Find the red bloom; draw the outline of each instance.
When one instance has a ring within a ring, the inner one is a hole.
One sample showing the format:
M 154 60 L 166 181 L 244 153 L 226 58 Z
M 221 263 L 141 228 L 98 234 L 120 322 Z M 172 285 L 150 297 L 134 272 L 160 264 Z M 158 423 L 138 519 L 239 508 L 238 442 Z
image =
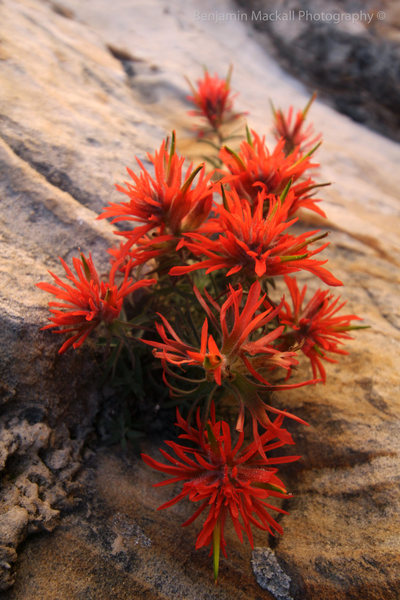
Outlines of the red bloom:
M 128 202 L 110 204 L 98 218 L 113 218 L 112 222 L 129 221 L 142 224 L 134 229 L 115 233 L 127 237 L 131 245 L 146 233 L 156 229 L 158 235 L 171 237 L 178 236 L 183 232 L 196 230 L 207 218 L 212 204 L 212 187 L 210 183 L 211 174 L 205 175 L 204 165 L 201 165 L 193 171 L 190 165 L 184 177 L 182 172 L 184 159 L 175 153 L 175 134 L 172 135 L 171 149 L 167 140 L 163 141 L 159 151 L 154 157 L 148 154 L 148 159 L 154 166 L 154 177 L 149 174 L 139 159 L 136 159 L 141 169 L 140 175 L 136 175 L 131 169 L 126 168 L 134 183 L 125 182 L 126 188 L 116 185 L 116 189 L 129 197 Z M 199 177 L 195 186 L 191 187 L 194 179 L 199 172 Z
M 225 421 L 216 422 L 214 411 L 212 406 L 211 419 L 205 429 L 202 425 L 197 411 L 197 428 L 190 426 L 177 411 L 177 425 L 185 432 L 178 437 L 190 441 L 195 447 L 184 446 L 173 442 L 165 442 L 175 452 L 176 458 L 160 448 L 163 457 L 171 464 L 160 463 L 147 455 L 141 455 L 147 465 L 172 477 L 155 485 L 160 486 L 183 481 L 182 491 L 171 500 L 160 506 L 159 510 L 169 507 L 186 497 L 193 502 L 200 502 L 199 508 L 182 526 L 190 524 L 207 508 L 208 513 L 196 541 L 196 550 L 211 543 L 214 556 L 214 575 L 217 580 L 220 546 L 226 557 L 226 542 L 224 536 L 224 528 L 227 517 L 230 516 L 240 541 L 243 542 L 243 531 L 253 548 L 251 524 L 274 535 L 274 531 L 282 533 L 282 528 L 269 513 L 270 509 L 287 515 L 285 511 L 269 503 L 269 497 L 288 498 L 284 485 L 276 475 L 277 471 L 272 465 L 292 462 L 298 460 L 300 456 L 286 456 L 274 458 L 266 458 L 266 453 L 285 444 L 281 441 L 271 441 L 276 437 L 275 432 L 281 426 L 283 417 L 276 417 L 274 431 L 267 430 L 260 438 L 263 452 L 263 458 L 257 455 L 258 447 L 254 442 L 243 448 L 244 434 L 240 433 L 236 444 L 233 448 L 229 426 Z
M 318 165 L 310 162 L 310 157 L 306 155 L 302 156 L 298 148 L 286 157 L 284 149 L 285 141 L 281 138 L 271 154 L 265 144 L 265 139 L 260 137 L 253 131 L 253 137 L 242 143 L 238 154 L 226 147 L 220 150 L 220 158 L 231 174 L 226 176 L 225 171 L 221 171 L 224 176 L 219 183 L 228 184 L 236 190 L 241 198 L 247 198 L 252 202 L 256 202 L 259 190 L 263 190 L 267 194 L 281 195 L 289 183 L 293 182 L 292 188 L 293 195 L 288 215 L 295 213 L 299 208 L 307 208 L 325 217 L 325 213 L 315 204 L 320 201 L 312 197 L 313 191 L 317 186 L 311 178 L 296 183 L 305 173 L 309 169 Z
M 255 341 L 251 340 L 252 334 L 272 321 L 279 314 L 280 307 L 274 309 L 270 307 L 260 313 L 256 314 L 265 301 L 265 295 L 260 296 L 260 284 L 256 281 L 250 288 L 244 307 L 240 310 L 243 293 L 242 285 L 235 291 L 230 285 L 227 299 L 221 307 L 206 292 L 207 300 L 219 314 L 218 320 L 196 288 L 193 288 L 197 298 L 207 314 L 202 327 L 200 350 L 187 344 L 181 339 L 165 317 L 159 314 L 163 324 L 156 323 L 157 331 L 163 341 L 141 340 L 154 348 L 153 352 L 155 356 L 176 366 L 198 366 L 204 369 L 209 380 L 220 386 L 224 380 L 231 381 L 238 373 L 248 373 L 250 367 L 255 378 L 264 383 L 265 379 L 251 368 L 252 356 L 262 356 L 262 367 L 269 369 L 279 366 L 288 369 L 297 363 L 294 353 L 288 352 L 282 353 L 275 349 L 272 344 L 283 332 L 283 326 L 277 328 L 260 337 Z M 209 334 L 209 320 L 216 330 L 220 341 L 219 346 L 213 336 Z M 231 327 L 227 327 L 230 321 Z
M 296 117 L 292 124 L 293 114 L 293 107 L 290 107 L 286 116 L 280 109 L 276 110 L 272 106 L 275 125 L 274 133 L 277 140 L 284 139 L 285 143 L 284 149 L 286 156 L 297 148 L 303 151 L 315 145 L 321 139 L 321 135 L 314 135 L 314 130 L 312 125 L 308 125 L 305 129 L 303 128 L 307 114 L 316 96 L 315 92 L 304 109 L 297 112 Z
M 241 310 L 243 290 L 240 285 L 236 291 L 230 285 L 227 299 L 221 307 L 206 293 L 208 302 L 218 314 L 218 318 L 195 288 L 197 298 L 208 316 L 203 322 L 200 350 L 187 344 L 180 338 L 166 318 L 159 314 L 163 324 L 155 324 L 162 341 L 141 340 L 152 347 L 154 355 L 162 360 L 164 369 L 164 379 L 173 393 L 182 391 L 170 385 L 165 374 L 172 373 L 167 363 L 179 367 L 196 366 L 204 370 L 206 380 L 215 382 L 214 390 L 223 384 L 234 398 L 238 399 L 240 405 L 237 426 L 238 430 L 243 431 L 245 407 L 249 410 L 252 418 L 254 438 L 258 440 L 257 424 L 259 423 L 265 428 L 272 427 L 267 411 L 288 416 L 304 424 L 298 417 L 277 409 L 263 402 L 259 395 L 259 388 L 269 391 L 295 388 L 316 382 L 314 380 L 293 384 L 273 385 L 259 372 L 275 370 L 278 366 L 288 370 L 297 364 L 294 352 L 280 352 L 273 344 L 283 332 L 282 326 L 265 333 L 258 334 L 258 338 L 253 339 L 255 332 L 265 328 L 278 315 L 280 308 L 271 308 L 258 313 L 265 300 L 265 295 L 260 296 L 260 284 L 256 281 L 250 288 L 246 301 Z M 213 336 L 208 334 L 210 322 L 216 331 L 218 344 Z M 290 439 L 290 435 L 286 432 L 286 439 Z M 197 380 L 198 384 L 205 380 Z
M 217 239 L 209 238 L 199 233 L 192 233 L 187 236 L 192 241 L 182 241 L 181 244 L 185 246 L 196 256 L 206 255 L 207 259 L 191 265 L 174 267 L 170 270 L 170 275 L 180 275 L 203 268 L 207 269 L 206 273 L 224 268 L 228 269 L 228 276 L 243 270 L 251 279 L 255 276 L 267 278 L 299 271 L 303 269 L 311 272 L 329 285 L 343 285 L 328 270 L 322 267 L 326 262 L 310 258 L 327 247 L 327 243 L 312 251 L 308 250 L 308 246 L 321 236 L 312 237 L 319 231 L 306 232 L 296 237 L 284 232 L 297 221 L 296 217 L 288 221 L 288 205 L 273 195 L 268 196 L 268 211 L 264 218 L 265 193 L 260 193 L 253 212 L 247 201 L 241 201 L 235 190 L 226 194 L 226 208 L 221 205 L 214 230 L 222 231 Z
M 335 298 L 329 291 L 318 290 L 307 304 L 303 307 L 307 287 L 305 285 L 300 292 L 295 278 L 285 277 L 285 281 L 291 295 L 293 310 L 288 303 L 284 301 L 284 307 L 280 314 L 280 322 L 291 327 L 292 333 L 287 334 L 288 345 L 298 344 L 302 351 L 310 360 L 314 377 L 320 376 L 325 383 L 326 375 L 321 359 L 330 362 L 338 362 L 327 356 L 327 352 L 332 353 L 346 355 L 347 352 L 338 347 L 342 339 L 352 339 L 347 332 L 358 327 L 351 326 L 351 321 L 361 319 L 355 315 L 337 315 L 346 303 L 338 304 L 340 297 Z
M 120 263 L 115 263 L 111 269 L 108 282 L 100 281 L 91 257 L 87 258 L 81 253 L 81 259 L 73 258 L 73 264 L 76 276 L 61 257 L 60 260 L 67 274 L 67 278 L 73 285 L 64 282 L 56 275 L 49 271 L 57 285 L 42 282 L 35 285 L 39 288 L 52 294 L 63 302 L 49 302 L 49 308 L 53 316 L 48 318 L 52 323 L 41 329 L 59 328 L 52 333 L 70 333 L 74 334 L 60 347 L 59 354 L 65 352 L 71 345 L 75 348 L 80 347 L 89 334 L 102 322 L 109 324 L 119 317 L 124 298 L 139 288 L 148 286 L 157 282 L 153 279 L 147 279 L 135 282 L 127 277 L 127 271 L 121 284 L 116 286 L 114 279 Z
M 189 81 L 193 96 L 188 96 L 188 99 L 196 105 L 197 109 L 188 113 L 195 116 L 200 116 L 206 119 L 214 131 L 218 130 L 222 124 L 224 124 L 239 117 L 241 115 L 232 111 L 233 105 L 233 99 L 230 87 L 231 69 L 230 67 L 226 79 L 220 79 L 216 73 L 212 77 L 205 69 L 204 78 L 197 81 L 197 89 L 194 88 Z

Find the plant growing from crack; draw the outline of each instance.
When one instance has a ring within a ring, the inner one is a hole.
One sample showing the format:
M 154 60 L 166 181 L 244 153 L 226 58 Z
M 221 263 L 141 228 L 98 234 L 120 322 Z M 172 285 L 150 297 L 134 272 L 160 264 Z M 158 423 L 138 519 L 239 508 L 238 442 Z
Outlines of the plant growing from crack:
M 107 280 L 100 277 L 90 255 L 73 259 L 73 270 L 61 258 L 66 280 L 51 272 L 53 283 L 36 284 L 57 299 L 50 302 L 50 323 L 43 328 L 66 337 L 58 353 L 79 348 L 95 330 L 102 330 L 102 339 L 108 348 L 114 376 L 123 348 L 132 362 L 122 379 L 129 381 L 130 393 L 141 400 L 159 397 L 160 386 L 167 386 L 172 403 L 181 407 L 176 413 L 183 443 L 165 442 L 172 453 L 160 449 L 165 463 L 143 454 L 145 464 L 171 477 L 156 485 L 181 484 L 181 492 L 159 508 L 168 508 L 184 498 L 198 506 L 186 525 L 205 515 L 195 548 L 209 545 L 217 581 L 221 551 L 226 556 L 225 525 L 230 519 L 241 542 L 244 533 L 253 546 L 252 527 L 282 534 L 282 528 L 270 512 L 285 513 L 269 500 L 291 497 L 278 474 L 278 465 L 298 460 L 299 456 L 276 456 L 274 450 L 294 443 L 291 433 L 283 427 L 285 419 L 308 425 L 296 415 L 275 405 L 272 393 L 325 382 L 327 375 L 324 365 L 347 353 L 341 346 L 359 326 L 351 323 L 360 317 L 343 313 L 344 303 L 327 289 L 319 289 L 306 300 L 307 287 L 299 288 L 296 277 L 303 272 L 329 286 L 342 286 L 341 281 L 328 269 L 320 254 L 328 247 L 327 232 L 318 230 L 298 232 L 299 210 L 310 210 L 325 218 L 316 194 L 325 184 L 317 183 L 309 173 L 319 165 L 312 161 L 321 141 L 304 122 L 314 97 L 293 121 L 293 109 L 286 114 L 273 108 L 276 143 L 272 150 L 258 133 L 247 128 L 238 152 L 228 146 L 224 128 L 242 115 L 234 111 L 230 83 L 231 69 L 224 80 L 206 71 L 189 98 L 196 106 L 195 115 L 203 120 L 196 133 L 199 143 L 208 142 L 218 153 L 218 170 L 207 171 L 205 164 L 185 166 L 185 158 L 178 153 L 175 132 L 161 143 L 159 150 L 147 156 L 153 168 L 149 171 L 138 158 L 138 171 L 127 168 L 129 179 L 117 188 L 126 201 L 108 204 L 99 217 L 124 225 L 115 232 L 121 243 L 109 249 L 111 265 Z M 141 435 L 126 410 L 115 423 L 114 432 L 125 444 Z M 308 359 L 313 375 L 292 379 L 299 369 L 299 354 Z

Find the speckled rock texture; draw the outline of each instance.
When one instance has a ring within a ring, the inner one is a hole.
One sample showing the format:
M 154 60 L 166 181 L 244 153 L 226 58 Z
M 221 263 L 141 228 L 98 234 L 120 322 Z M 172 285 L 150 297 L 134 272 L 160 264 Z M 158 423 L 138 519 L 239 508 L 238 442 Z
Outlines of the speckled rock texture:
M 276 394 L 276 406 L 289 408 L 310 423 L 310 427 L 291 427 L 302 460 L 281 473 L 294 497 L 284 505 L 290 512 L 282 518 L 284 537 L 271 539 L 256 531 L 254 551 L 236 541 L 234 530 L 227 529 L 229 556 L 221 562 L 219 586 L 214 587 L 207 550 L 195 552 L 196 523 L 182 530 L 179 526 L 191 512 L 184 503 L 162 512 L 154 510 L 171 496 L 169 489 L 151 487 L 160 479 L 131 453 L 123 454 L 116 448 L 84 450 L 104 395 L 97 385 L 100 359 L 91 342 L 77 352 L 58 356 L 59 337 L 38 329 L 46 322 L 48 298 L 33 283 L 49 279 L 47 268 L 62 275 L 58 255 L 69 261 L 80 250 L 92 253 L 97 264 L 106 269 L 106 249 L 114 239 L 111 225 L 94 219 L 107 202 L 121 200 L 112 184 L 125 181 L 125 165 L 135 167 L 134 155 L 144 159 L 174 126 L 181 151 L 194 154 L 184 76 L 200 78 L 203 63 L 223 76 L 234 63 L 233 86 L 239 93 L 236 109 L 249 112 L 249 126 L 269 135 L 269 98 L 280 107 L 304 107 L 310 92 L 282 71 L 254 38 L 250 24 L 230 18 L 217 21 L 212 1 L 114 0 L 79 1 L 1 0 L 0 7 L 0 319 L 3 339 L 0 361 L 0 465 L 2 476 L 0 495 L 0 583 L 4 600 L 67 600 L 125 598 L 265 599 L 323 600 L 397 600 L 400 587 L 400 472 L 399 464 L 400 414 L 399 371 L 400 319 L 398 298 L 400 254 L 398 145 L 339 114 L 319 100 L 313 106 L 311 116 L 317 131 L 323 131 L 324 144 L 317 154 L 322 166 L 316 178 L 334 184 L 323 191 L 327 221 L 305 213 L 298 227 L 329 229 L 331 244 L 325 253 L 333 272 L 342 279 L 349 311 L 363 316 L 370 329 L 357 333 L 347 347 L 351 354 L 329 368 L 327 385 Z M 145 440 L 144 449 L 155 457 L 160 440 Z M 233 15 L 237 7 L 221 0 L 217 12 Z M 317 284 L 308 277 L 310 290 Z
M 400 9 L 397 0 L 298 0 L 238 0 L 238 5 L 244 10 L 255 29 L 262 32 L 261 43 L 265 42 L 280 63 L 302 81 L 316 90 L 328 102 L 337 109 L 355 120 L 400 141 L 400 119 L 399 115 L 400 95 L 399 75 L 400 69 Z

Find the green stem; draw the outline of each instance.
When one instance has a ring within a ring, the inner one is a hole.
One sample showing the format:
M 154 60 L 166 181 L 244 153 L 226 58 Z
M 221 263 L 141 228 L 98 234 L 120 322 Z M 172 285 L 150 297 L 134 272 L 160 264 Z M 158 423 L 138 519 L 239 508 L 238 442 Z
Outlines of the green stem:
M 206 426 L 207 421 L 209 417 L 211 402 L 215 392 L 219 386 L 215 385 L 212 389 L 207 398 L 204 411 L 202 423 L 203 423 L 203 426 Z
M 213 558 L 214 576 L 215 584 L 217 584 L 219 568 L 220 551 L 221 531 L 221 527 L 219 519 L 218 519 L 215 526 L 213 533 Z

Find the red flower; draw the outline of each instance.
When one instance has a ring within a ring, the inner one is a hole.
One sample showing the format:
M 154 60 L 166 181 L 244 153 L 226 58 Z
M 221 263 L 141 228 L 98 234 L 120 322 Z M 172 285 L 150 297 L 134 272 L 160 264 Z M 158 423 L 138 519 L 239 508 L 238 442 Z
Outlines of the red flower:
M 325 217 L 325 213 L 315 204 L 320 200 L 312 198 L 313 190 L 318 187 L 311 178 L 296 183 L 305 173 L 309 169 L 318 165 L 310 162 L 310 157 L 306 155 L 302 156 L 298 148 L 286 157 L 284 149 L 285 141 L 281 138 L 271 154 L 265 144 L 265 139 L 260 137 L 253 131 L 253 137 L 242 143 L 238 155 L 227 147 L 220 150 L 220 158 L 231 174 L 226 176 L 225 171 L 221 171 L 224 176 L 219 183 L 228 184 L 236 190 L 241 198 L 246 198 L 252 202 L 256 202 L 260 189 L 267 194 L 281 195 L 290 182 L 294 183 L 292 187 L 293 196 L 288 215 L 295 213 L 299 208 L 307 208 Z
M 293 310 L 288 303 L 284 301 L 284 307 L 279 316 L 281 324 L 290 326 L 293 331 L 287 334 L 288 345 L 298 344 L 302 351 L 310 360 L 314 377 L 320 376 L 325 383 L 326 375 L 321 359 L 333 363 L 337 361 L 327 356 L 327 352 L 345 355 L 349 353 L 338 347 L 342 339 L 352 339 L 347 332 L 358 327 L 351 326 L 351 321 L 361 319 L 355 315 L 337 315 L 346 303 L 338 304 L 340 297 L 335 298 L 329 291 L 318 290 L 307 304 L 303 307 L 307 287 L 305 285 L 300 292 L 295 278 L 285 277 L 285 281 L 291 295 Z
M 49 308 L 53 316 L 48 318 L 52 323 L 41 329 L 59 328 L 52 332 L 61 334 L 70 333 L 74 334 L 59 348 L 60 355 L 72 345 L 75 349 L 81 346 L 89 334 L 102 322 L 110 325 L 120 314 L 124 298 L 139 288 L 148 286 L 157 282 L 153 279 L 146 279 L 133 283 L 132 279 L 127 278 L 127 270 L 122 282 L 118 287 L 114 281 L 119 265 L 118 261 L 114 264 L 110 272 L 108 283 L 100 280 L 91 257 L 87 258 L 81 253 L 81 259 L 73 258 L 73 264 L 76 276 L 61 257 L 60 260 L 72 285 L 64 282 L 56 275 L 49 271 L 57 285 L 42 282 L 35 285 L 41 289 L 52 294 L 63 302 L 49 302 Z
M 286 156 L 297 148 L 303 151 L 314 146 L 321 139 L 321 135 L 314 136 L 314 130 L 311 124 L 307 128 L 303 128 L 307 114 L 317 95 L 314 93 L 304 109 L 297 112 L 294 122 L 292 124 L 293 114 L 293 107 L 290 107 L 286 116 L 280 109 L 276 110 L 272 106 L 275 125 L 274 133 L 277 140 L 284 139 L 285 143 L 284 149 Z
M 217 74 L 211 75 L 205 69 L 204 78 L 197 81 L 197 89 L 195 89 L 189 81 L 193 96 L 188 96 L 188 99 L 196 105 L 197 109 L 188 113 L 195 116 L 200 116 L 206 119 L 214 131 L 218 130 L 221 125 L 237 118 L 241 115 L 232 111 L 233 105 L 233 97 L 231 96 L 230 81 L 232 69 L 230 67 L 226 79 L 220 79 Z
M 214 221 L 216 230 L 221 232 L 216 239 L 207 237 L 199 233 L 191 233 L 186 236 L 192 241 L 182 241 L 181 245 L 185 246 L 196 256 L 206 255 L 208 259 L 190 265 L 174 267 L 170 270 L 170 275 L 180 275 L 203 268 L 207 269 L 206 273 L 225 268 L 229 270 L 227 276 L 243 271 L 250 279 L 255 277 L 268 278 L 303 270 L 310 271 L 329 285 L 343 285 L 328 270 L 322 267 L 326 262 L 310 258 L 328 246 L 329 242 L 310 252 L 307 247 L 322 236 L 313 237 L 318 231 L 307 232 L 295 237 L 284 232 L 297 221 L 296 217 L 288 221 L 288 205 L 273 195 L 268 196 L 268 211 L 264 218 L 265 193 L 260 193 L 253 212 L 248 203 L 240 199 L 236 191 L 226 193 L 225 207 L 220 206 L 218 220 Z
M 150 340 L 141 340 L 145 343 L 154 347 L 153 353 L 155 357 L 160 358 L 164 365 L 166 361 L 175 366 L 198 366 L 204 368 L 207 373 L 211 373 L 210 378 L 215 380 L 221 386 L 221 369 L 222 357 L 214 339 L 211 335 L 208 335 L 208 322 L 206 318 L 204 321 L 201 334 L 201 346 L 199 350 L 183 341 L 178 335 L 164 316 L 159 314 L 163 324 L 156 323 L 156 329 L 163 342 L 158 342 Z
M 141 169 L 140 175 L 136 175 L 131 169 L 126 168 L 134 183 L 125 182 L 126 188 L 116 185 L 116 189 L 129 197 L 129 202 L 115 203 L 110 204 L 98 218 L 113 218 L 112 222 L 129 221 L 142 224 L 134 229 L 115 233 L 127 237 L 131 245 L 148 232 L 156 230 L 157 235 L 168 236 L 172 239 L 183 232 L 196 230 L 207 218 L 212 204 L 212 187 L 210 183 L 211 174 L 205 175 L 204 165 L 200 165 L 193 171 L 190 165 L 184 177 L 182 172 L 184 159 L 175 153 L 175 135 L 173 132 L 171 148 L 167 140 L 163 141 L 159 151 L 154 157 L 148 154 L 148 159 L 154 166 L 154 177 L 150 175 L 138 158 L 136 159 Z M 200 174 L 196 184 L 192 189 L 192 183 L 197 174 Z
M 232 447 L 231 433 L 228 424 L 224 421 L 216 422 L 213 407 L 210 420 L 206 428 L 202 426 L 198 410 L 197 415 L 197 428 L 190 426 L 177 411 L 177 425 L 185 432 L 178 437 L 192 442 L 193 448 L 169 441 L 165 443 L 172 449 L 176 456 L 171 455 L 162 449 L 160 451 L 169 464 L 160 463 L 147 455 L 142 455 L 144 462 L 152 468 L 170 475 L 170 479 L 154 485 L 161 486 L 183 482 L 182 491 L 171 500 L 160 506 L 159 510 L 172 506 L 184 498 L 200 503 L 199 508 L 182 526 L 190 525 L 206 508 L 208 512 L 196 542 L 196 549 L 211 544 L 214 557 L 214 575 L 216 581 L 218 573 L 220 547 L 226 557 L 226 542 L 224 536 L 224 529 L 227 517 L 230 517 L 241 543 L 245 532 L 253 548 L 253 540 L 251 524 L 274 535 L 274 530 L 279 533 L 283 532 L 281 525 L 270 515 L 269 510 L 287 514 L 284 510 L 269 503 L 269 497 L 288 498 L 284 485 L 276 475 L 277 469 L 270 466 L 299 460 L 300 456 L 286 456 L 274 458 L 266 458 L 266 453 L 285 444 L 281 441 L 271 441 L 276 437 L 275 432 L 282 425 L 283 417 L 276 417 L 274 431 L 267 430 L 260 438 L 264 457 L 257 456 L 258 447 L 254 442 L 243 448 L 244 434 L 240 433 L 237 443 Z
M 282 353 L 275 349 L 272 344 L 283 332 L 284 326 L 278 327 L 254 341 L 251 340 L 252 334 L 272 321 L 279 314 L 280 307 L 274 309 L 270 307 L 266 310 L 256 314 L 265 301 L 265 295 L 260 296 L 260 284 L 256 281 L 250 288 L 244 307 L 240 310 L 243 293 L 242 285 L 235 290 L 230 285 L 227 299 L 221 307 L 206 292 L 207 300 L 219 314 L 218 320 L 196 288 L 193 289 L 198 300 L 207 314 L 202 326 L 200 350 L 187 344 L 181 339 L 165 317 L 159 314 L 163 324 L 156 323 L 157 332 L 163 341 L 141 340 L 154 348 L 153 352 L 155 356 L 175 366 L 197 366 L 204 369 L 209 380 L 220 386 L 224 380 L 231 381 L 236 374 L 248 372 L 253 356 L 263 356 L 262 367 L 271 369 L 280 366 L 287 369 L 297 363 L 294 353 Z M 209 321 L 213 324 L 220 340 L 219 346 L 213 336 L 209 334 Z M 255 372 L 254 377 L 265 383 L 263 376 Z M 231 323 L 230 329 L 227 322 Z
M 316 382 L 314 380 L 293 384 L 273 385 L 260 373 L 281 367 L 288 371 L 297 364 L 294 352 L 281 352 L 273 344 L 283 332 L 283 325 L 268 332 L 258 333 L 258 338 L 254 339 L 256 332 L 264 329 L 279 313 L 281 307 L 273 308 L 258 312 L 265 302 L 266 295 L 260 296 L 260 284 L 256 281 L 250 288 L 246 301 L 242 309 L 243 290 L 240 285 L 235 291 L 230 285 L 227 299 L 221 307 L 206 293 L 208 302 L 218 314 L 218 319 L 195 287 L 194 291 L 207 316 L 202 327 L 200 350 L 186 343 L 177 334 L 166 318 L 159 314 L 163 324 L 155 324 L 162 341 L 141 340 L 154 348 L 153 354 L 162 360 L 164 369 L 164 380 L 173 394 L 187 393 L 171 385 L 167 379 L 166 374 L 176 375 L 169 369 L 168 364 L 179 367 L 196 366 L 204 369 L 205 379 L 195 380 L 198 384 L 206 380 L 215 383 L 212 393 L 223 384 L 233 398 L 239 400 L 238 430 L 243 431 L 246 407 L 252 416 L 254 439 L 259 440 L 257 429 L 258 422 L 265 428 L 272 427 L 267 411 L 285 415 L 304 424 L 306 422 L 291 414 L 277 409 L 263 402 L 259 394 L 259 388 L 269 391 L 295 388 Z M 213 336 L 208 334 L 210 322 L 216 331 L 218 343 Z M 290 435 L 286 432 L 286 439 L 290 439 Z M 186 379 L 179 374 L 178 379 Z M 194 381 L 187 378 L 188 383 Z

